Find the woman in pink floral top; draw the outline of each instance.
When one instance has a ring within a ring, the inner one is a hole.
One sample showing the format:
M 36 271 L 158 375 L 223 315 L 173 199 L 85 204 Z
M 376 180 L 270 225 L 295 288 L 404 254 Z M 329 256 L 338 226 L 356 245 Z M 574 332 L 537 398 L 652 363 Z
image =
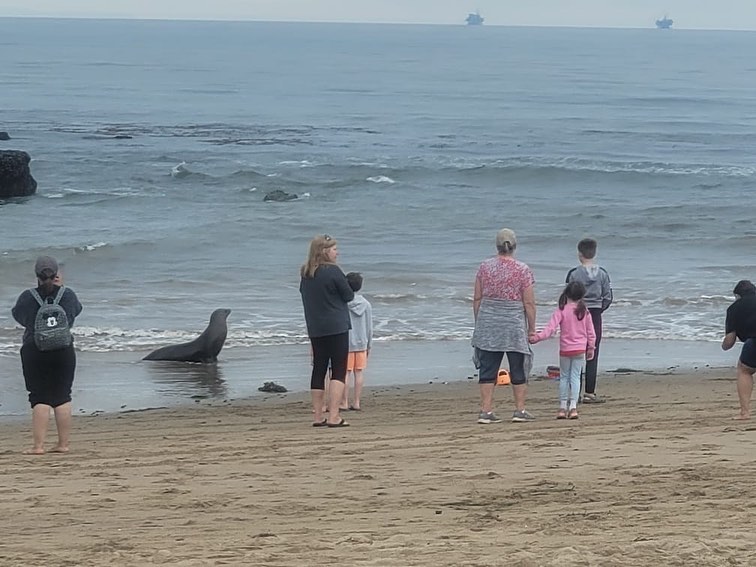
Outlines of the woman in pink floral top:
M 504 228 L 497 233 L 496 244 L 498 255 L 485 261 L 481 264 L 476 277 L 473 305 L 475 325 L 472 341 L 479 370 L 481 405 L 478 423 L 484 424 L 497 423 L 501 421 L 493 412 L 493 398 L 495 383 L 503 357 L 507 355 L 515 405 L 512 422 L 524 422 L 536 419 L 525 408 L 528 375 L 532 364 L 532 353 L 528 341 L 528 334 L 535 332 L 536 307 L 533 288 L 535 281 L 532 271 L 527 265 L 515 259 L 516 237 L 514 231 Z

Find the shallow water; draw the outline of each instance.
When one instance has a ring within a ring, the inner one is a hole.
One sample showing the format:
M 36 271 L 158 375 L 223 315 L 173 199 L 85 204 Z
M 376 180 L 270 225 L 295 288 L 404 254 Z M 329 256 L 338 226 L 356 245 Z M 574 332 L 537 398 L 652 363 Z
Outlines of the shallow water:
M 42 252 L 62 260 L 67 283 L 78 292 L 86 308 L 76 326 L 77 346 L 86 353 L 137 353 L 197 336 L 216 307 L 232 308 L 227 354 L 242 359 L 261 346 L 290 345 L 307 352 L 297 273 L 311 235 L 324 232 L 339 238 L 342 267 L 365 274 L 365 294 L 373 303 L 377 337 L 388 342 L 458 340 L 464 352 L 471 333 L 472 281 L 479 262 L 493 252 L 493 235 L 503 225 L 516 229 L 520 240 L 518 255 L 536 271 L 540 323 L 548 319 L 568 268 L 575 263 L 575 242 L 588 234 L 599 239 L 599 257 L 613 278 L 616 302 L 605 318 L 606 337 L 717 342 L 735 281 L 753 276 L 756 230 L 744 202 L 756 174 L 756 87 L 750 54 L 756 46 L 754 33 L 635 30 L 249 23 L 22 20 L 0 19 L 0 81 L 3 85 L 2 126 L 14 139 L 2 147 L 28 150 L 39 189 L 36 197 L 0 204 L 0 298 L 0 354 L 15 354 L 21 336 L 8 312 L 19 292 L 33 281 L 32 260 Z M 264 193 L 278 188 L 301 197 L 289 203 L 263 203 Z M 189 174 L 170 175 L 180 162 Z

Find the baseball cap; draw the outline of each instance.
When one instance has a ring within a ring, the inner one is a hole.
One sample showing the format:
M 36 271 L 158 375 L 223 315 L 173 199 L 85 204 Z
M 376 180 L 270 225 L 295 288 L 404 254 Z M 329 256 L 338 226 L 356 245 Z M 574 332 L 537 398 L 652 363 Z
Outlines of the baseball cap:
M 37 258 L 35 266 L 35 274 L 38 276 L 52 276 L 57 274 L 59 268 L 57 261 L 53 258 L 49 256 L 41 256 Z

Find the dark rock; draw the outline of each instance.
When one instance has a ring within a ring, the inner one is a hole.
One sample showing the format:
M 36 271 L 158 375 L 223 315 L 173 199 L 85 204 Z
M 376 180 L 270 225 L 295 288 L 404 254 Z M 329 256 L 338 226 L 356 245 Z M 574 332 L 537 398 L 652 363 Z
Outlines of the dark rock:
M 281 190 L 275 190 L 270 192 L 266 193 L 263 200 L 266 201 L 283 202 L 297 199 L 299 195 L 285 192 Z
M 8 133 L 9 132 L 1 131 L 0 132 L 0 141 L 7 141 L 11 139 L 11 138 Z
M 288 391 L 284 386 L 276 384 L 275 382 L 265 382 L 262 386 L 258 388 L 259 391 L 264 392 L 280 393 L 284 393 Z
M 28 153 L 16 150 L 0 150 L 0 198 L 17 197 L 29 196 L 35 194 L 37 187 L 37 183 L 30 174 L 29 164 L 31 159 Z
M 134 137 L 130 135 L 120 134 L 118 135 L 116 135 L 112 138 L 117 139 L 131 139 Z

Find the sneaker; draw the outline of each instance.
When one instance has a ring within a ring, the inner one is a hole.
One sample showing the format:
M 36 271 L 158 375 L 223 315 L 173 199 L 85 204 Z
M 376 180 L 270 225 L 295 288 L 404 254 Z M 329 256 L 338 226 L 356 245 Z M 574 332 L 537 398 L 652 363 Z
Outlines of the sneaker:
M 477 424 L 485 424 L 500 423 L 502 420 L 496 416 L 493 412 L 481 412 L 478 419 Z
M 585 404 L 596 404 L 605 403 L 605 399 L 598 397 L 594 394 L 590 395 L 591 394 L 585 394 L 582 398 L 581 402 Z
M 525 410 L 520 411 L 516 411 L 513 413 L 512 422 L 527 422 L 532 421 L 536 419 L 534 415 Z

